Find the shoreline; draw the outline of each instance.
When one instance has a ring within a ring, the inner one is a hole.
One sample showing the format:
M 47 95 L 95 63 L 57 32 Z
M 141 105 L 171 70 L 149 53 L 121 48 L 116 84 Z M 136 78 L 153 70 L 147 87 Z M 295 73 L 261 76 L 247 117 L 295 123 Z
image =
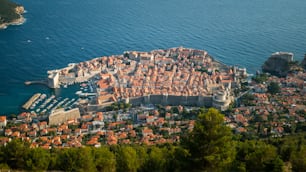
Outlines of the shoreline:
M 14 21 L 6 23 L 0 24 L 0 30 L 5 29 L 9 26 L 12 25 L 21 25 L 25 23 L 26 19 L 21 15 L 20 14 L 20 18 L 14 20 Z

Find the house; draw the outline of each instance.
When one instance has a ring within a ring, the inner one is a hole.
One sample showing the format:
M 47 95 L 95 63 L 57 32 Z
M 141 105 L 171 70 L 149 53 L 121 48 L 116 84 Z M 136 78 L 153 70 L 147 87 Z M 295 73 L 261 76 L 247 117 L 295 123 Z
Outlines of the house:
M 137 135 L 135 130 L 130 130 L 129 132 L 129 136 L 132 137 L 136 137 Z
M 13 132 L 11 136 L 14 137 L 15 137 L 19 138 L 20 136 L 20 132 L 18 131 L 14 131 L 16 132 Z
M 172 128 L 169 130 L 169 134 L 172 134 L 181 133 L 181 128 L 179 128 L 175 127 L 177 128 Z
M 38 125 L 38 126 L 40 130 L 48 128 L 46 127 L 48 126 L 46 121 L 41 121 L 43 122 L 39 122 Z
M 62 132 L 62 134 L 69 134 L 67 135 L 71 134 L 72 130 L 68 128 L 67 129 L 63 129 Z
M 48 134 L 48 130 L 46 129 L 44 129 L 40 131 L 40 135 L 42 135 L 43 136 Z
M 145 137 L 153 134 L 153 130 L 146 127 L 142 130 L 142 134 L 144 138 Z
M 255 93 L 266 93 L 267 91 L 267 86 L 263 84 L 257 84 L 259 85 L 255 85 L 253 89 Z
M 88 122 L 93 120 L 93 119 L 92 115 L 83 115 L 81 118 L 82 121 L 84 122 Z
M 82 124 L 81 128 L 81 132 L 84 133 L 90 131 L 88 129 L 88 125 Z
M 58 133 L 57 128 L 47 128 L 47 132 L 50 133 L 51 133 L 51 135 L 59 134 Z
M 146 120 L 146 119 L 148 115 L 146 114 L 138 114 L 137 117 L 138 122 L 139 121 Z
M 28 117 L 30 115 L 26 112 L 24 112 L 20 113 L 17 117 L 17 119 L 22 120 Z
M 5 137 L 1 137 L 0 140 L 0 145 L 4 145 L 4 146 L 9 142 L 11 141 L 11 138 Z
M 153 116 L 147 116 L 146 121 L 148 123 L 153 123 L 155 119 L 155 117 Z
M 82 131 L 82 129 L 78 128 L 76 130 L 75 128 L 74 134 L 77 136 L 81 135 Z
M 31 131 L 26 134 L 30 137 L 36 137 L 37 136 L 37 132 L 34 130 L 35 131 Z
M 70 137 L 70 135 L 62 135 L 60 136 L 61 140 L 67 141 L 65 140 L 68 140 Z
M 104 126 L 104 122 L 98 121 L 93 121 L 92 124 L 92 129 L 95 130 L 101 130 Z
M 6 116 L 0 116 L 0 129 L 6 127 L 7 123 L 7 121 Z
M 107 138 L 107 144 L 112 145 L 117 144 L 118 140 L 114 135 L 109 135 Z
M 39 129 L 37 123 L 32 123 L 31 127 L 33 130 L 37 130 L 38 132 Z
M 171 118 L 171 113 L 168 113 L 168 111 L 165 115 L 165 119 L 168 120 Z
M 28 124 L 22 124 L 19 126 L 19 130 L 23 132 L 27 132 L 31 129 L 28 128 Z

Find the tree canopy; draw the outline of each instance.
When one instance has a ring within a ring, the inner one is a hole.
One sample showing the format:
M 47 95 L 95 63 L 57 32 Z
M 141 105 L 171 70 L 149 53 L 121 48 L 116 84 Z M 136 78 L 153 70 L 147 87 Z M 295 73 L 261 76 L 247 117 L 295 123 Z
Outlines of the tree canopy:
M 275 82 L 271 82 L 268 86 L 268 92 L 272 94 L 275 94 L 280 92 L 280 88 L 279 84 Z
M 235 155 L 235 143 L 232 139 L 232 133 L 230 129 L 224 123 L 224 116 L 216 109 L 211 108 L 206 112 L 201 112 L 198 117 L 196 124 L 193 130 L 184 142 L 183 145 L 189 151 L 190 155 L 189 159 L 194 166 L 204 171 L 210 171 L 218 169 L 223 170 L 227 168 L 231 164 L 234 159 Z

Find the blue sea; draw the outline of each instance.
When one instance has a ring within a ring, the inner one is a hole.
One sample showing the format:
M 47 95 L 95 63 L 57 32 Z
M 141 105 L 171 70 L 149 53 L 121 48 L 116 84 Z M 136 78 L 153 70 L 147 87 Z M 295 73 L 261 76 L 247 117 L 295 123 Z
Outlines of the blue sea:
M 76 91 L 71 89 L 52 90 L 40 85 L 25 86 L 23 81 L 45 79 L 47 70 L 65 67 L 68 63 L 88 60 L 95 57 L 114 54 L 120 54 L 127 50 L 149 51 L 160 48 L 164 49 L 181 46 L 206 50 L 215 58 L 229 65 L 237 65 L 246 67 L 250 73 L 254 73 L 273 52 L 280 51 L 289 51 L 294 53 L 297 60 L 301 60 L 306 52 L 306 0 L 194 0 L 190 1 L 184 0 L 94 0 L 87 1 L 71 0 L 46 0 L 40 1 L 34 0 L 20 1 L 15 1 L 23 5 L 28 12 L 24 15 L 27 20 L 22 26 L 11 26 L 4 30 L 0 30 L 0 115 L 7 115 L 19 112 L 21 105 L 36 92 L 40 92 L 68 96 Z

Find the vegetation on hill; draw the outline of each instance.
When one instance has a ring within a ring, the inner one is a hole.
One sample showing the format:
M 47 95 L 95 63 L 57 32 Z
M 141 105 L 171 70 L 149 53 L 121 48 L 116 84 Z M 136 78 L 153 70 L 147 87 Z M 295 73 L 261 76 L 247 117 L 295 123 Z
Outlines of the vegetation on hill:
M 253 80 L 257 83 L 263 83 L 267 81 L 268 79 L 268 75 L 265 73 L 261 73 L 263 74 L 259 74 L 252 78 L 252 80 Z
M 273 94 L 279 93 L 281 88 L 280 88 L 279 84 L 275 82 L 271 82 L 271 84 L 270 82 L 267 88 L 268 88 L 268 93 Z
M 218 110 L 210 108 L 206 113 L 199 113 L 198 119 L 194 128 L 192 132 L 183 140 L 182 144 L 183 148 L 189 152 L 190 156 L 187 158 L 189 163 L 192 167 L 200 170 L 209 171 L 217 170 L 218 171 L 222 171 L 228 167 L 234 159 L 235 153 L 235 143 L 232 138 L 233 138 L 232 132 L 229 127 L 223 125 L 224 121 L 224 116 L 219 113 Z
M 17 4 L 13 2 L 12 2 L 9 0 L 0 0 L 0 24 L 12 22 L 12 21 L 17 19 L 20 18 L 20 15 L 16 13 L 15 8 L 19 6 L 21 6 Z

